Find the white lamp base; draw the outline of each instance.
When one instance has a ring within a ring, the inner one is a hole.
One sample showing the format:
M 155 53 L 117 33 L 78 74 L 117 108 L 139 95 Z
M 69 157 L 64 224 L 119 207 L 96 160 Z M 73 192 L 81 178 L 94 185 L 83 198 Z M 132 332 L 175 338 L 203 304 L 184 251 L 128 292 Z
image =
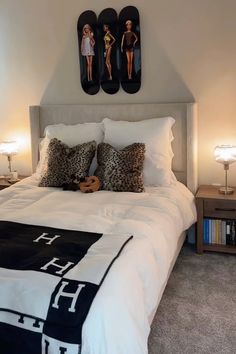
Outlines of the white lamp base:
M 225 188 L 227 187 L 222 187 L 219 189 L 219 193 L 226 195 L 229 195 L 234 193 L 234 189 L 230 187 Z

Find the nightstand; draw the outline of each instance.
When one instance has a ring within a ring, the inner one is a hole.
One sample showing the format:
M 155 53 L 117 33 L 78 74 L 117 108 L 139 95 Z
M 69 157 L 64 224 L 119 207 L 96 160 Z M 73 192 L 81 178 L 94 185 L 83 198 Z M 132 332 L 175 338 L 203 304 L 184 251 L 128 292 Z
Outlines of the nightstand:
M 212 251 L 236 254 L 236 240 L 235 236 L 236 222 L 236 191 L 230 195 L 219 194 L 218 187 L 204 185 L 199 187 L 196 195 L 197 213 L 197 253 L 203 253 L 203 251 Z M 229 235 L 230 242 L 226 241 Z M 230 237 L 234 237 L 231 240 Z
M 9 181 L 5 178 L 1 178 L 0 181 L 0 190 L 2 190 L 9 187 L 15 183 L 13 183 L 7 182 Z M 27 177 L 23 176 L 19 176 L 18 175 L 19 181 Z

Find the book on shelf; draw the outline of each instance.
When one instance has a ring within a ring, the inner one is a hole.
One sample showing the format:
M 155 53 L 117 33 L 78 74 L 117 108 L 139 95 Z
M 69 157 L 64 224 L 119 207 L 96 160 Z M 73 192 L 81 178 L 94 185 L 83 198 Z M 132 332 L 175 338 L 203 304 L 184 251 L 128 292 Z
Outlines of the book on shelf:
M 204 218 L 203 227 L 203 240 L 205 244 L 231 245 L 236 246 L 236 221 L 234 220 L 230 220 L 214 219 Z

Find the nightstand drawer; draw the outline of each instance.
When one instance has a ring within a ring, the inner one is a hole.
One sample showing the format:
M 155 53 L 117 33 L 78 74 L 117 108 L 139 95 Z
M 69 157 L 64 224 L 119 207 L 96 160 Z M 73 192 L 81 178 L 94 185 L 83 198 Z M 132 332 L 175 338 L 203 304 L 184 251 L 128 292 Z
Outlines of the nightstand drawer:
M 230 219 L 236 219 L 236 201 L 228 200 L 215 200 L 205 199 L 204 202 L 204 216 L 207 217 L 221 218 Z

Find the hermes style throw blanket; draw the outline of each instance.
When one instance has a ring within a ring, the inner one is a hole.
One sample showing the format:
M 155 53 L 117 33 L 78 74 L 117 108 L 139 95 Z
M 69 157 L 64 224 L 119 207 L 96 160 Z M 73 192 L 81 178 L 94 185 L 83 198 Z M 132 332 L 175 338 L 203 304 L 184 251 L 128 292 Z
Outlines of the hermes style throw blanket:
M 92 303 L 110 268 L 127 243 L 131 240 L 132 236 L 124 235 L 109 235 L 70 230 L 65 230 L 41 226 L 29 225 L 5 221 L 0 221 L 0 354 L 79 354 L 81 350 L 82 327 Z

